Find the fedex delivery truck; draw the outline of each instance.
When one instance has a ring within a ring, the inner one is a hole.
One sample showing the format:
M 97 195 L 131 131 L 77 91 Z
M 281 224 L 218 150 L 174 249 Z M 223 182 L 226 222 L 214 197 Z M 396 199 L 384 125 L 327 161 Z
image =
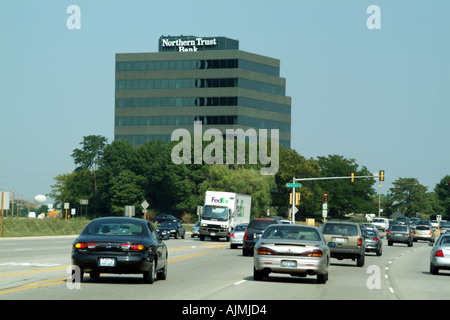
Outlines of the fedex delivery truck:
M 199 236 L 201 241 L 208 237 L 214 240 L 224 237 L 229 241 L 231 232 L 237 224 L 245 223 L 249 223 L 250 219 L 251 199 L 250 195 L 241 194 L 229 192 L 213 191 L 206 191 L 205 200 L 201 217 L 201 225 L 199 231 Z

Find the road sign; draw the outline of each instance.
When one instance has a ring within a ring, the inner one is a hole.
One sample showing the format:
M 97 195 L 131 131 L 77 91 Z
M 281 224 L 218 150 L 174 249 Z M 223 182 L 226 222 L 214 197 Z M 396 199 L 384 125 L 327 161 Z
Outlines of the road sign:
M 142 205 L 143 209 L 147 209 L 149 206 L 149 204 L 145 199 L 142 204 L 141 202 L 141 207 Z
M 301 183 L 288 183 L 287 182 L 286 187 L 291 188 L 299 188 L 301 187 Z

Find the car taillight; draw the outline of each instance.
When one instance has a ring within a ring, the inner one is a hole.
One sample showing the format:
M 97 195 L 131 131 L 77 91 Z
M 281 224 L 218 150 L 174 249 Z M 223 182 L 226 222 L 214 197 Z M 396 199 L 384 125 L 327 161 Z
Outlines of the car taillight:
M 316 249 L 316 250 L 309 251 L 301 254 L 301 256 L 312 257 L 322 257 L 323 253 L 321 250 Z
M 245 232 L 244 236 L 244 240 L 247 240 L 248 229 L 246 229 Z
M 231 233 L 231 238 L 235 238 L 235 237 L 234 233 Z
M 374 241 L 378 242 L 379 240 L 379 238 L 375 237 L 374 236 L 373 241 Z
M 125 250 L 135 250 L 140 251 L 144 249 L 145 247 L 141 244 L 135 244 L 123 243 L 125 244 L 121 244 L 121 248 Z
M 413 233 L 416 234 L 416 233 L 414 229 Z
M 257 254 L 262 255 L 278 255 L 278 252 L 275 251 L 268 248 L 262 247 L 261 247 L 257 249 Z
M 87 244 L 85 243 L 76 243 L 74 246 L 75 248 L 80 249 L 85 249 L 87 248 Z
M 391 233 L 388 229 L 387 232 L 386 230 L 387 234 L 389 234 L 390 236 Z
M 438 250 L 435 254 L 436 257 L 444 257 L 443 251 L 442 250 Z
M 432 232 L 430 231 L 429 235 L 432 235 Z
M 358 238 L 357 242 L 357 246 L 362 246 L 363 242 L 362 238 Z

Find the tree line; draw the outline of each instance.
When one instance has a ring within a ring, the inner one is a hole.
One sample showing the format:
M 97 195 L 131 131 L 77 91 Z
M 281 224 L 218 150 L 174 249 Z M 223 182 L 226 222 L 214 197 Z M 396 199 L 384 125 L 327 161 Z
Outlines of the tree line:
M 125 206 L 129 205 L 136 206 L 136 216 L 142 215 L 141 203 L 145 200 L 150 204 L 148 209 L 151 217 L 163 213 L 169 213 L 193 223 L 197 218 L 196 214 L 197 206 L 203 205 L 206 190 L 228 191 L 252 195 L 251 217 L 266 217 L 268 209 L 271 216 L 282 216 L 287 218 L 289 213 L 289 194 L 292 189 L 286 187 L 286 183 L 292 182 L 292 178 L 347 176 L 352 172 L 357 176 L 372 175 L 365 166 L 358 165 L 355 159 L 348 159 L 339 155 L 306 159 L 294 150 L 279 147 L 279 171 L 274 175 L 260 175 L 261 164 L 249 164 L 249 160 L 242 164 L 188 164 L 174 164 L 171 160 L 171 152 L 176 142 L 151 141 L 136 147 L 126 140 L 116 140 L 110 143 L 102 136 L 93 135 L 83 137 L 80 148 L 74 149 L 72 155 L 76 168 L 73 172 L 56 176 L 48 196 L 54 198 L 56 207 L 63 207 L 63 203 L 69 202 L 71 208 L 78 208 L 81 198 L 90 201 L 87 209 L 90 216 L 123 215 Z M 308 181 L 303 183 L 300 190 L 301 200 L 295 220 L 310 218 L 322 219 L 323 194 L 328 194 L 328 217 L 339 220 L 350 213 L 376 213 L 378 209 L 378 198 L 375 179 L 356 179 L 354 183 L 349 180 Z M 401 178 L 394 182 L 389 195 L 381 195 L 383 215 L 389 215 L 398 210 L 411 217 L 418 212 L 431 215 L 440 214 L 447 215 L 450 219 L 450 191 L 444 181 L 448 183 L 450 176 L 445 176 L 433 192 L 429 192 L 413 178 Z

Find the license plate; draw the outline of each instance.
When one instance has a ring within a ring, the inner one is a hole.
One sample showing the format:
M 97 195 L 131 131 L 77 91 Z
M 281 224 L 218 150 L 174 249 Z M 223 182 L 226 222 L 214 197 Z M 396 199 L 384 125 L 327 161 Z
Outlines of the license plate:
M 403 234 L 395 234 L 395 236 L 399 237 L 403 237 Z
M 292 260 L 282 260 L 281 262 L 281 266 L 285 268 L 296 268 L 297 264 L 296 265 L 296 261 Z
M 217 234 L 213 233 L 210 233 L 211 236 L 215 236 Z
M 335 241 L 337 243 L 345 243 L 346 241 L 346 239 L 344 238 L 336 238 Z
M 98 265 L 101 267 L 114 267 L 116 263 L 116 259 L 114 258 L 99 258 Z

